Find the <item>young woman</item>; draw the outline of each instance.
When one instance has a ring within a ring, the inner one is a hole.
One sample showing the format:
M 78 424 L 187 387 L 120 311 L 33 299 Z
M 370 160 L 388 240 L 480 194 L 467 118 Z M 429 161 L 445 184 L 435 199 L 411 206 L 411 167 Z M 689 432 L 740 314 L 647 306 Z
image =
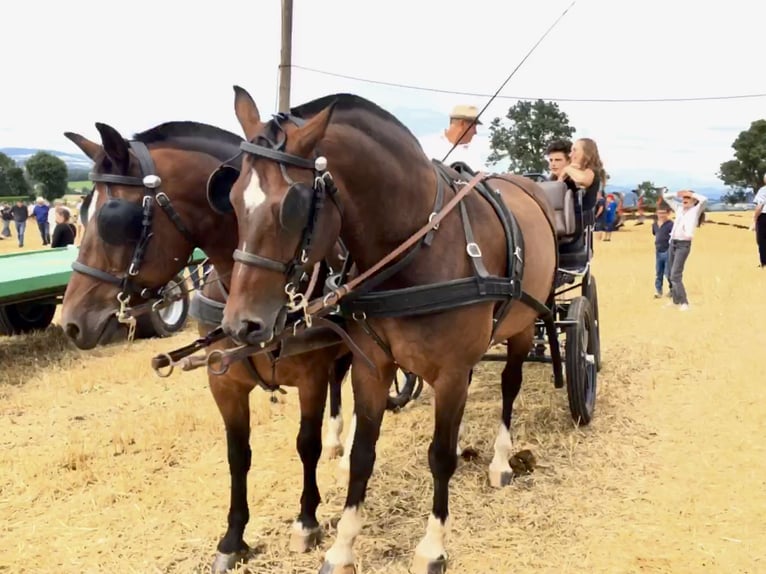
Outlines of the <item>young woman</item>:
M 66 246 L 74 243 L 76 230 L 74 224 L 70 223 L 70 213 L 68 209 L 62 206 L 55 207 L 55 217 L 56 225 L 51 240 L 51 247 L 53 248 Z

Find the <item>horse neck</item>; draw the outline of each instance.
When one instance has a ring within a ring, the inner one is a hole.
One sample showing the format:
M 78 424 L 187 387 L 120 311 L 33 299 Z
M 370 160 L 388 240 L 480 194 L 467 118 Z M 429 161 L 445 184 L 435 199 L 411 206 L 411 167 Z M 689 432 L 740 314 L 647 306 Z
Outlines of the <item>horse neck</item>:
M 350 142 L 344 145 L 327 146 L 328 162 L 339 189 L 344 212 L 341 236 L 356 264 L 363 271 L 391 252 L 426 223 L 433 209 L 436 195 L 436 179 L 432 165 L 413 142 L 410 157 L 406 157 L 403 149 L 395 153 L 386 149 L 371 138 L 363 142 Z

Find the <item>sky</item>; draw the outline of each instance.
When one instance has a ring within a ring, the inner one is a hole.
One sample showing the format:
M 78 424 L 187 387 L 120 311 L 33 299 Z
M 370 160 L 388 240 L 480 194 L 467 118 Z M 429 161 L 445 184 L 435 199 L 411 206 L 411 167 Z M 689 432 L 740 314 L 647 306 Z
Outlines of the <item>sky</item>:
M 29 147 L 79 152 L 62 134 L 70 130 L 98 140 L 95 122 L 109 123 L 126 137 L 167 120 L 196 120 L 241 133 L 233 108 L 233 84 L 241 85 L 252 94 L 263 116 L 277 111 L 281 8 L 280 0 L 222 0 L 196 3 L 173 1 L 98 2 L 94 0 L 30 0 L 13 4 L 13 21 L 0 35 L 3 81 L 0 90 L 0 147 Z M 573 0 L 419 0 L 294 0 L 291 105 L 334 92 L 350 92 L 365 96 L 395 114 L 421 138 L 445 129 L 450 108 L 461 102 L 483 108 L 508 75 Z M 766 2 L 739 0 L 692 2 L 688 0 L 577 0 L 484 112 L 475 143 L 487 157 L 490 120 L 504 115 L 517 98 L 570 99 L 653 99 L 766 93 L 766 66 L 763 62 Z M 558 102 L 576 129 L 575 137 L 594 138 L 613 183 L 633 186 L 646 179 L 673 188 L 722 185 L 715 175 L 721 162 L 732 158 L 731 142 L 755 120 L 766 117 L 766 97 L 712 101 L 647 103 Z M 454 95 L 380 85 L 324 75 L 303 67 L 374 80 L 477 94 Z

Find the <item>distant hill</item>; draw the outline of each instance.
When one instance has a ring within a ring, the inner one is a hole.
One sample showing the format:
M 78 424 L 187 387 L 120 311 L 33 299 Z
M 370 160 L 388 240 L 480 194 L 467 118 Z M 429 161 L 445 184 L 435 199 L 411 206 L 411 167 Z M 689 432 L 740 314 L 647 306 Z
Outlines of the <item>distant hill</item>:
M 66 164 L 69 169 L 90 169 L 94 163 L 88 157 L 82 154 L 63 152 L 55 150 L 44 150 L 29 148 L 22 148 L 8 147 L 6 148 L 0 148 L 0 152 L 8 156 L 21 166 L 38 151 L 44 151 L 61 159 Z

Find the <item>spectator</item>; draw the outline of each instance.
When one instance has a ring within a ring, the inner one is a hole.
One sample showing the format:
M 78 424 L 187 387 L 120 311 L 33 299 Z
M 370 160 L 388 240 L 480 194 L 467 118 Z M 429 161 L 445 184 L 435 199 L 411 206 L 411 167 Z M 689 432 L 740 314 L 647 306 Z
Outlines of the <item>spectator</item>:
M 42 240 L 43 246 L 50 244 L 50 232 L 48 224 L 48 215 L 50 210 L 50 206 L 46 204 L 44 198 L 38 197 L 35 205 L 32 211 L 32 214 L 36 219 Z
M 18 243 L 20 248 L 24 247 L 24 239 L 26 224 L 29 217 L 28 207 L 24 203 L 22 200 L 18 200 L 15 206 L 11 208 L 12 215 L 17 233 Z
M 3 203 L 0 209 L 0 217 L 2 220 L 2 231 L 0 234 L 0 240 L 5 239 L 11 237 L 10 224 L 12 220 L 13 222 L 13 217 L 11 205 L 7 203 Z
M 602 190 L 599 190 L 596 203 L 595 212 L 595 222 L 594 231 L 598 233 L 599 240 L 604 241 L 605 223 L 604 221 L 606 201 Z
M 660 206 L 657 210 L 657 221 L 652 223 L 652 233 L 655 238 L 655 270 L 656 274 L 655 279 L 655 298 L 662 298 L 663 277 L 667 277 L 670 292 L 670 279 L 668 262 L 670 235 L 674 223 L 669 219 L 669 209 L 665 206 Z
M 605 234 L 604 241 L 611 241 L 611 235 L 617 220 L 617 209 L 618 205 L 612 193 L 606 196 L 606 203 L 604 211 L 604 224 Z
M 68 245 L 74 244 L 76 231 L 76 227 L 70 222 L 71 216 L 69 210 L 63 206 L 57 206 L 54 211 L 56 225 L 53 232 L 52 238 L 50 243 L 52 248 L 60 247 L 64 247 Z
M 671 232 L 668 263 L 670 267 L 670 279 L 672 298 L 672 305 L 679 306 L 679 310 L 686 311 L 689 307 L 688 299 L 683 280 L 683 271 L 689 254 L 694 233 L 699 224 L 699 217 L 707 202 L 706 197 L 688 190 L 682 190 L 675 194 L 671 192 L 663 195 L 663 199 L 675 210 L 675 220 Z M 680 203 L 677 198 L 681 198 Z
M 753 222 L 751 229 L 755 230 L 756 234 L 756 240 L 759 252 L 759 265 L 762 269 L 766 268 L 766 176 L 765 174 L 763 180 L 765 185 L 760 188 L 755 196 L 754 201 L 756 205 Z

